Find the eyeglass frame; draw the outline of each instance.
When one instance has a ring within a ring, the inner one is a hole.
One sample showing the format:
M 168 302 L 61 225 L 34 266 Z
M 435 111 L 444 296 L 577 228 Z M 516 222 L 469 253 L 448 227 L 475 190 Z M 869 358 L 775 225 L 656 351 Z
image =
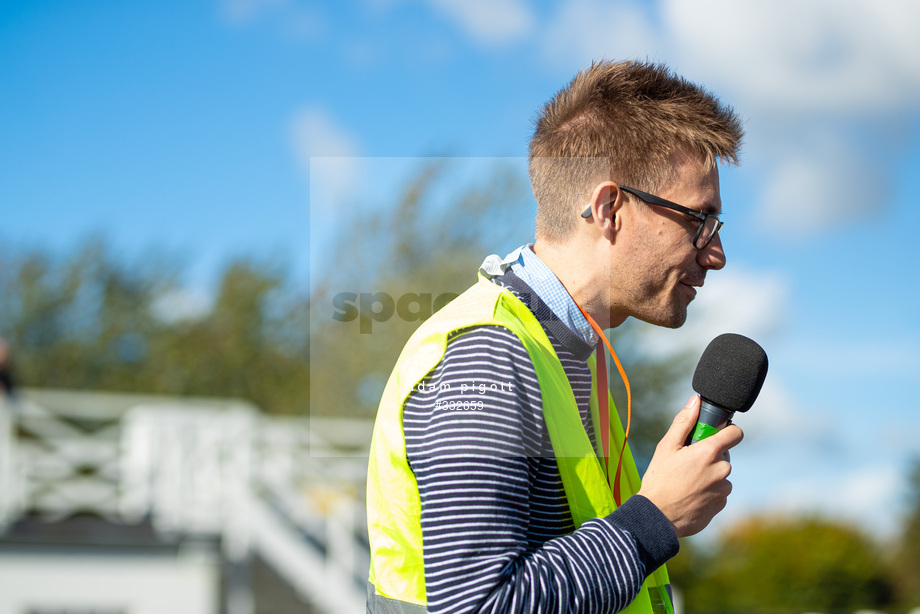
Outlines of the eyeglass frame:
M 720 231 L 724 223 L 718 216 L 719 214 L 704 213 L 675 203 L 649 193 L 645 192 L 623 185 L 619 185 L 619 189 L 634 195 L 643 201 L 649 204 L 659 206 L 680 212 L 691 216 L 700 222 L 697 232 L 693 240 L 693 246 L 700 250 L 704 249 Z M 707 221 L 710 217 L 715 218 L 718 223 L 714 230 L 703 245 L 697 245 Z M 590 204 L 580 216 L 587 219 L 592 218 L 592 207 Z

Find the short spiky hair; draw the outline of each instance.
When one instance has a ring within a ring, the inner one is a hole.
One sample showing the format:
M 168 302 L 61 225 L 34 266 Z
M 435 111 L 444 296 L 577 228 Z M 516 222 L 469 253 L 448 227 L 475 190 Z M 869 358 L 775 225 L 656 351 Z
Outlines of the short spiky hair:
M 598 183 L 609 180 L 648 191 L 657 191 L 668 179 L 671 172 L 670 156 L 678 147 L 697 152 L 711 167 L 721 160 L 737 164 L 743 130 L 735 112 L 701 87 L 675 75 L 665 65 L 630 61 L 621 62 L 599 61 L 579 73 L 542 108 L 530 146 L 529 164 L 532 187 L 538 206 L 536 228 L 538 238 L 553 242 L 566 238 L 574 228 L 578 212 Z

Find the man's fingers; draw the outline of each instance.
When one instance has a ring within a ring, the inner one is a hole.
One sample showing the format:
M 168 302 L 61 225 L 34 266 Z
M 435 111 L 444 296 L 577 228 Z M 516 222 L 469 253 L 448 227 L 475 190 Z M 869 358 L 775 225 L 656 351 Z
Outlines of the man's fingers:
M 661 443 L 673 449 L 677 449 L 682 448 L 695 427 L 699 416 L 700 400 L 697 395 L 693 395 L 687 403 L 675 417 L 670 428 L 662 439 Z
M 737 425 L 731 424 L 708 438 L 712 440 L 724 453 L 736 446 L 743 440 L 743 431 Z
M 699 447 L 700 452 L 707 450 L 711 459 L 716 460 L 730 461 L 730 457 L 729 450 L 739 444 L 743 438 L 743 432 L 737 425 L 729 425 L 710 436 L 692 445 L 695 448 Z

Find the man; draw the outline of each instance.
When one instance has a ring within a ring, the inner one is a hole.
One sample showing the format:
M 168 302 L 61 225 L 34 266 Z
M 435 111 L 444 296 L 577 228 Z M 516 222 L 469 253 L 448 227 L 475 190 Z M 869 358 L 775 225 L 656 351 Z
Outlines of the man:
M 0 337 L 0 395 L 12 397 L 14 393 L 14 382 L 11 363 L 11 352 L 8 344 L 4 338 Z
M 695 397 L 681 410 L 657 448 L 640 486 L 616 413 L 609 429 L 609 450 L 604 449 L 605 406 L 612 406 L 593 356 L 601 328 L 617 327 L 629 317 L 671 328 L 683 325 L 688 307 L 709 270 L 720 270 L 726 262 L 720 239 L 718 161 L 736 161 L 742 133 L 737 117 L 701 88 L 671 74 L 665 67 L 636 62 L 600 62 L 581 72 L 542 109 L 530 147 L 530 176 L 537 204 L 536 241 L 504 258 L 490 257 L 482 266 L 478 283 L 423 324 L 404 349 L 383 394 L 374 434 L 368 477 L 368 517 L 372 560 L 368 612 L 672 612 L 665 562 L 678 551 L 678 537 L 699 533 L 724 506 L 730 490 L 728 450 L 739 443 L 743 434 L 735 425 L 693 446 L 683 446 L 698 416 L 699 400 Z

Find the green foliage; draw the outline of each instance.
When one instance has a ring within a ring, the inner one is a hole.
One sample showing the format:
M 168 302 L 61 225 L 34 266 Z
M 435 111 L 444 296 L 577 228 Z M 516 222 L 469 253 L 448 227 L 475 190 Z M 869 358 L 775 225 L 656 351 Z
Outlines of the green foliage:
M 898 543 L 894 569 L 900 602 L 906 607 L 911 608 L 920 607 L 920 559 L 920 458 L 916 458 L 913 462 L 908 481 L 908 511 Z
M 755 517 L 742 522 L 725 534 L 711 554 L 692 553 L 673 569 L 672 580 L 683 589 L 687 612 L 848 612 L 868 608 L 882 608 L 893 603 L 893 590 L 886 565 L 872 542 L 855 528 L 836 522 L 815 518 L 768 519 Z
M 180 395 L 231 396 L 247 398 L 270 412 L 305 412 L 309 391 L 309 377 L 305 302 L 293 293 L 280 267 L 243 260 L 232 263 L 222 272 L 216 299 L 203 313 L 191 316 L 172 313 L 170 305 L 181 299 L 178 265 L 161 256 L 150 255 L 127 262 L 98 238 L 61 258 L 37 250 L 21 253 L 0 252 L 0 329 L 12 348 L 16 375 L 21 386 L 118 391 Z

